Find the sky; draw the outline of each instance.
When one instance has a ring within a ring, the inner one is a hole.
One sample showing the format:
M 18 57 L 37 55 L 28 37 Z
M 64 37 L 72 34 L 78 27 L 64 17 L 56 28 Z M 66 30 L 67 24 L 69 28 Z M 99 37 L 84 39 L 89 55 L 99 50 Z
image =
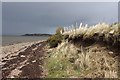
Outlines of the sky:
M 20 35 L 28 33 L 43 33 L 54 34 L 57 27 L 60 26 L 71 26 L 71 25 L 76 23 L 77 22 L 78 24 L 82 22 L 84 24 L 92 25 L 101 22 L 105 22 L 110 24 L 114 22 L 117 22 L 118 18 L 118 3 L 116 2 L 2 2 L 2 34 L 5 35 Z
M 0 36 L 2 33 L 2 3 L 0 1 Z M 0 44 L 1 42 L 1 37 L 0 39 Z
M 0 0 L 3 2 L 118 2 L 120 0 Z

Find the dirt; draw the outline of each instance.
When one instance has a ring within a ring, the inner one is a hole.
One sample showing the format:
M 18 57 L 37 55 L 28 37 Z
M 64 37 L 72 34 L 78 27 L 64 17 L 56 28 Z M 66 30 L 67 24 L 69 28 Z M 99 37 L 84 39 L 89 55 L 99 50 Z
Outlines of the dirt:
M 2 77 L 5 78 L 39 78 L 44 77 L 43 69 L 42 65 L 43 65 L 45 50 L 46 42 L 44 41 L 45 42 L 40 42 L 32 45 L 22 52 L 21 51 L 18 55 L 14 56 L 11 57 L 10 60 L 3 60 L 1 61 L 5 63 L 2 67 Z

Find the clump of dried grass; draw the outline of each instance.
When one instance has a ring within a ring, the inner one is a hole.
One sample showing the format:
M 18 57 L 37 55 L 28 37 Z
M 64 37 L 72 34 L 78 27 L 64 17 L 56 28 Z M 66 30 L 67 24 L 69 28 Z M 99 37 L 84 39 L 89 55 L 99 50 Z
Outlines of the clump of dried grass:
M 69 35 L 69 38 L 81 37 L 81 35 L 83 39 L 88 39 L 101 40 L 102 38 L 102 41 L 105 41 L 109 43 L 110 41 L 110 43 L 113 42 L 112 44 L 114 44 L 112 45 L 120 43 L 120 25 L 119 27 L 120 24 L 118 23 L 111 26 L 111 25 L 104 23 L 99 24 L 101 23 L 91 26 L 88 27 L 84 26 L 78 28 L 74 30 L 63 33 L 63 35 Z

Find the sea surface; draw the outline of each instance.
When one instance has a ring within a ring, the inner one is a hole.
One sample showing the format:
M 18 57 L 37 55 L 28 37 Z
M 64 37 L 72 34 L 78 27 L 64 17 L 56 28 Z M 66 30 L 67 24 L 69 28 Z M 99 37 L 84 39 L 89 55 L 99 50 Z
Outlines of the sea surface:
M 12 45 L 13 44 L 25 42 L 30 42 L 35 41 L 44 40 L 48 39 L 48 36 L 2 36 L 1 38 L 0 36 L 0 40 L 2 37 L 2 46 Z

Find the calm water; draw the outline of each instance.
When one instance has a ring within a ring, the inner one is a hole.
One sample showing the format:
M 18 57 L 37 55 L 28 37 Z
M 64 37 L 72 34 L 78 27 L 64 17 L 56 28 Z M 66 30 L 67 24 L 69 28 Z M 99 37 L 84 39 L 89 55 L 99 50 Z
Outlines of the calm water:
M 17 43 L 25 42 L 29 42 L 43 40 L 45 40 L 49 37 L 41 36 L 2 36 L 2 46 L 9 45 Z

